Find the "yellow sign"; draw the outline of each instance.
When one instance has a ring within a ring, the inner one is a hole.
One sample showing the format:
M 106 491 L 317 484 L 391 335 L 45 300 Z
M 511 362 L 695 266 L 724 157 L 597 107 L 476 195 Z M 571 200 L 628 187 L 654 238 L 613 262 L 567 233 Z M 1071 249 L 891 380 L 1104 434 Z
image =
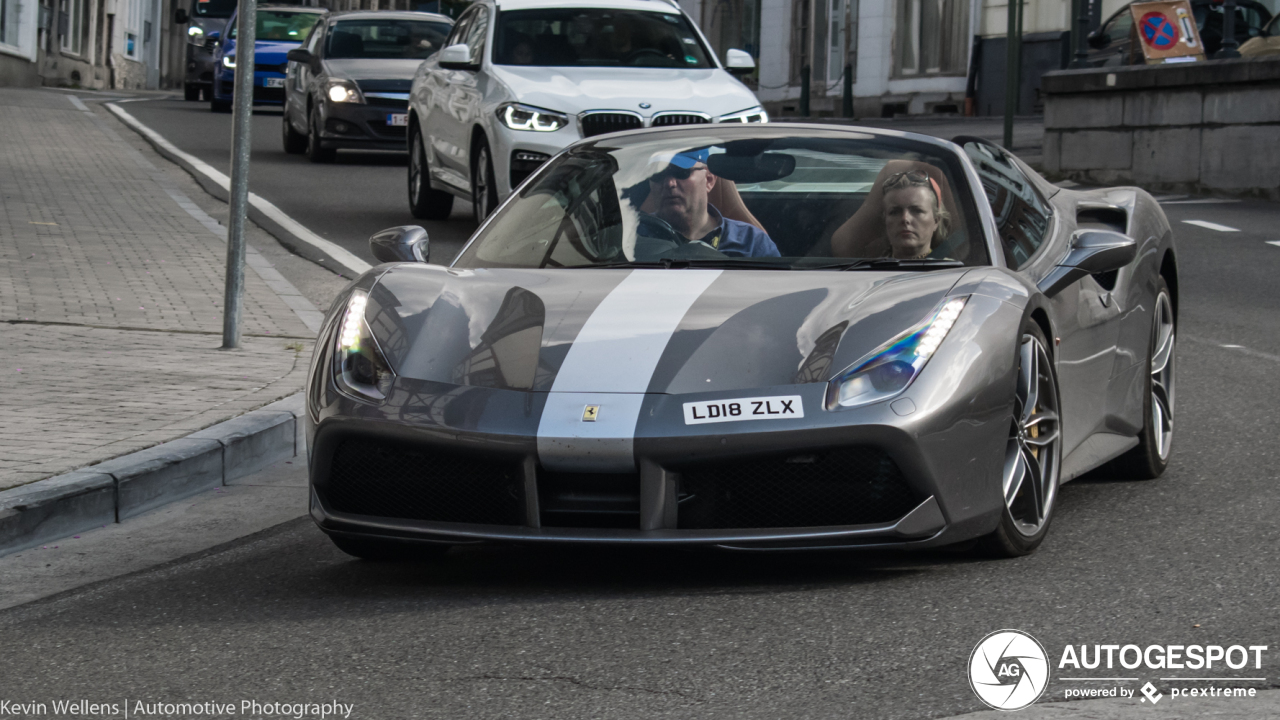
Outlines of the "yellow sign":
M 594 422 L 597 420 L 599 409 L 599 405 L 587 405 L 585 407 L 582 419 L 583 422 Z

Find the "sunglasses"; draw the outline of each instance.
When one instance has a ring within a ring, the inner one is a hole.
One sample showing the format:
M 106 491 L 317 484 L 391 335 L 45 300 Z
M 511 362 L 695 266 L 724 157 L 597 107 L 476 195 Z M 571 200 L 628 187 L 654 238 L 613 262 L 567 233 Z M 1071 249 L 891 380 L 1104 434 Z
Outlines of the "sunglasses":
M 681 168 L 675 165 L 670 165 L 664 170 L 655 174 L 648 179 L 652 182 L 660 182 L 672 178 L 679 180 L 685 180 L 689 178 L 695 170 L 702 169 L 697 166 L 690 168 Z
M 912 170 L 899 172 L 892 175 L 887 178 L 884 184 L 886 186 L 891 184 L 904 177 L 913 185 L 926 186 L 931 186 L 940 205 L 941 203 L 941 192 L 937 181 L 926 173 Z

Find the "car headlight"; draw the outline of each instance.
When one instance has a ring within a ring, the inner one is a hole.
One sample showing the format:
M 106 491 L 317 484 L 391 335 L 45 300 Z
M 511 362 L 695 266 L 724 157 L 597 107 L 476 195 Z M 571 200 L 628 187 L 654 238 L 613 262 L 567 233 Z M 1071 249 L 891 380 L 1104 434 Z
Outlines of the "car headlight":
M 199 44 L 203 43 L 204 29 L 198 26 L 190 26 L 187 32 L 189 41 L 195 44 Z
M 335 341 L 334 379 L 340 389 L 360 399 L 379 401 L 384 400 L 395 375 L 368 327 L 365 317 L 368 300 L 368 292 L 358 288 L 352 292 L 342 316 Z
M 561 113 L 516 103 L 509 103 L 498 108 L 498 116 L 504 125 L 513 130 L 543 132 L 554 132 L 568 125 L 568 116 Z
M 923 323 L 879 348 L 866 360 L 856 364 L 831 382 L 828 398 L 828 407 L 855 407 L 887 399 L 904 391 L 922 370 L 955 323 L 966 303 L 967 297 L 949 299 Z
M 232 56 L 224 55 L 221 60 L 221 64 L 226 68 L 233 69 L 237 66 Z
M 326 93 L 329 99 L 334 102 L 364 104 L 364 99 L 358 88 L 355 84 L 348 81 L 334 80 L 330 80 Z
M 721 116 L 718 122 L 755 123 L 766 123 L 769 121 L 767 113 L 762 107 L 758 106 L 744 110 Z

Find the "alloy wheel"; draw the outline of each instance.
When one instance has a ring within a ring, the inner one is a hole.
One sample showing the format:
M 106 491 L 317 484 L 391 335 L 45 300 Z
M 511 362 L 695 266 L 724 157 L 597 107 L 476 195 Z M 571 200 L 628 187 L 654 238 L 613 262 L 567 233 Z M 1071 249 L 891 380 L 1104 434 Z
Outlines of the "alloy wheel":
M 421 196 L 423 166 L 421 137 L 415 131 L 412 137 L 412 144 L 409 161 L 409 179 L 410 199 L 411 203 Z
M 1003 477 L 1004 498 L 1015 529 L 1026 538 L 1038 534 L 1051 515 L 1057 492 L 1060 433 L 1058 394 L 1048 354 L 1039 338 L 1031 334 L 1024 334 L 1021 342 L 1014 418 L 1006 452 Z
M 1162 461 L 1168 458 L 1172 443 L 1174 411 L 1174 364 L 1175 326 L 1170 295 L 1162 292 L 1156 299 L 1155 307 L 1153 352 L 1150 365 L 1151 381 L 1151 416 L 1149 420 L 1152 424 L 1156 452 Z

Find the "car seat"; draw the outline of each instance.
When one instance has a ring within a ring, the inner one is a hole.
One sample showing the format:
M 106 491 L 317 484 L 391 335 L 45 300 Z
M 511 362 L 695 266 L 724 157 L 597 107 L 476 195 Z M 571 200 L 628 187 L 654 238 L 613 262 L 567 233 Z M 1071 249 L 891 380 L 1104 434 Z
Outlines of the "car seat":
M 890 160 L 879 172 L 865 200 L 855 213 L 831 234 L 832 256 L 865 258 L 884 257 L 891 255 L 891 247 L 885 231 L 883 185 L 891 176 L 904 171 L 914 171 L 926 173 L 937 182 L 941 191 L 943 207 L 950 213 L 952 220 L 952 234 L 943 241 L 947 248 L 947 257 L 965 260 L 970 253 L 963 218 L 960 214 L 946 176 L 941 169 L 929 163 L 905 160 Z

